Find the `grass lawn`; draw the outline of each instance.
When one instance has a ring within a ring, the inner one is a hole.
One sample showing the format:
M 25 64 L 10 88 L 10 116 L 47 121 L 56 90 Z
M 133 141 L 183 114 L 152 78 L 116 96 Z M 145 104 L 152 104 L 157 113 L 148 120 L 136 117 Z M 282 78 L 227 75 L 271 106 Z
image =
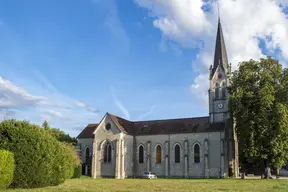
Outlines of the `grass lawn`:
M 214 191 L 239 191 L 248 192 L 252 191 L 259 192 L 271 192 L 275 191 L 280 192 L 288 192 L 288 180 L 285 179 L 281 180 L 243 180 L 223 179 L 219 180 L 215 179 L 207 180 L 209 179 L 159 179 L 153 180 L 131 179 L 120 180 L 112 179 L 94 179 L 84 177 L 80 179 L 75 179 L 67 180 L 65 183 L 55 187 L 49 187 L 37 189 L 10 189 L 5 191 L 10 192 L 26 192 L 30 191 L 33 192 L 60 192 L 66 191 L 72 192 L 93 191 L 97 192 L 102 191 L 108 192 L 125 191 L 135 191 L 139 192 L 144 191 L 169 191 L 173 192 L 184 191 L 207 192 Z

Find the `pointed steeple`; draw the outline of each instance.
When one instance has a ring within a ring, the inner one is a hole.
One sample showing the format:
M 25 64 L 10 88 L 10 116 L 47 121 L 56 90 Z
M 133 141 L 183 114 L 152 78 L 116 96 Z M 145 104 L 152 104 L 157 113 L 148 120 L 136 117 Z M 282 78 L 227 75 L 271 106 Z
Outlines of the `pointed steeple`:
M 218 16 L 218 26 L 216 38 L 216 44 L 215 49 L 214 62 L 212 67 L 211 74 L 210 78 L 212 78 L 218 66 L 221 65 L 225 71 L 226 72 L 230 71 L 229 70 L 229 66 L 228 61 L 226 48 L 225 44 L 224 37 L 221 24 L 220 16 Z

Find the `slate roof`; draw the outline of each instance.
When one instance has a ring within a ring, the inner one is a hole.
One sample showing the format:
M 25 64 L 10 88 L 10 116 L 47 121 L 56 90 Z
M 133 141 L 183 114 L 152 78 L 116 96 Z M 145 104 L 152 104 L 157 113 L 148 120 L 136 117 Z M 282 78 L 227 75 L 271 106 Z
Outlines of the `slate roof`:
M 224 127 L 225 125 L 221 123 L 217 124 L 212 124 L 211 126 L 209 122 L 209 118 L 208 116 L 206 117 L 187 118 L 177 119 L 156 120 L 152 121 L 142 121 L 134 122 L 134 130 L 135 130 L 134 134 L 137 135 L 148 135 L 169 134 L 190 133 L 211 132 L 213 132 L 224 131 Z
M 110 117 L 123 133 L 128 134 L 133 134 L 134 128 L 133 122 L 127 120 L 117 116 L 113 115 L 109 113 L 107 113 L 108 117 L 109 115 Z
M 142 121 L 129 121 L 120 117 L 107 113 L 107 114 L 115 123 L 123 133 L 130 135 L 136 135 L 134 136 L 143 135 L 151 135 L 168 134 L 191 133 L 214 132 L 219 132 L 224 131 L 225 123 L 219 123 L 209 124 L 209 117 L 199 117 L 191 118 L 171 119 L 160 120 Z M 97 128 L 98 124 L 89 124 L 78 136 L 77 138 L 93 138 L 93 131 Z
M 76 138 L 78 139 L 79 138 L 94 138 L 94 137 L 93 133 L 96 128 L 97 128 L 98 124 L 88 124 Z

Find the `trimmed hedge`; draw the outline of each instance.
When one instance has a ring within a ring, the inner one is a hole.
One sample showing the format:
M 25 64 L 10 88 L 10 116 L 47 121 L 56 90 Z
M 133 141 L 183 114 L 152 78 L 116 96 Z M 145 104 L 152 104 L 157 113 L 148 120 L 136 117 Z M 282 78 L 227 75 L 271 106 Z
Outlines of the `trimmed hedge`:
M 11 183 L 13 179 L 15 165 L 14 162 L 14 157 L 13 153 L 10 152 L 6 150 L 0 150 L 0 189 L 3 188 L 7 188 Z
M 71 148 L 64 144 L 58 141 L 46 131 L 38 126 L 25 121 L 8 120 L 0 123 L 0 148 L 8 150 L 14 153 L 15 163 L 16 164 L 13 182 L 10 186 L 20 188 L 31 188 L 48 186 L 53 185 L 57 185 L 64 182 L 67 179 L 72 177 L 73 175 L 75 163 L 75 158 L 71 152 Z

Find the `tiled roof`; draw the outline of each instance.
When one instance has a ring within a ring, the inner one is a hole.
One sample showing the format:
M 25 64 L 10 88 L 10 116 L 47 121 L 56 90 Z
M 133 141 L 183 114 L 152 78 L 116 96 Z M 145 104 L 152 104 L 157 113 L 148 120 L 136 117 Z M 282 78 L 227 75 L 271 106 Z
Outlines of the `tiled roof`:
M 130 135 L 150 135 L 169 134 L 190 133 L 213 132 L 217 132 L 224 131 L 225 125 L 224 123 L 219 123 L 209 124 L 209 117 L 184 118 L 180 119 L 153 120 L 149 121 L 136 121 L 132 122 L 117 116 L 107 113 L 107 114 L 115 123 L 123 133 Z M 77 138 L 93 138 L 93 131 L 97 128 L 98 124 L 89 124 L 79 135 Z
M 209 121 L 209 117 L 195 117 L 197 118 L 193 118 L 171 119 L 163 120 L 147 121 L 143 121 L 135 122 L 133 123 L 135 131 L 134 134 L 137 135 L 147 135 L 168 134 L 191 133 L 207 132 L 211 132 L 220 131 L 224 130 L 224 124 L 216 124 L 210 125 Z
M 77 137 L 77 139 L 82 138 L 94 138 L 94 137 L 93 133 L 96 128 L 97 128 L 98 124 L 88 124 Z
M 115 123 L 123 133 L 128 134 L 133 134 L 134 129 L 133 122 L 127 120 L 111 114 L 109 113 L 107 113 L 107 114 Z

